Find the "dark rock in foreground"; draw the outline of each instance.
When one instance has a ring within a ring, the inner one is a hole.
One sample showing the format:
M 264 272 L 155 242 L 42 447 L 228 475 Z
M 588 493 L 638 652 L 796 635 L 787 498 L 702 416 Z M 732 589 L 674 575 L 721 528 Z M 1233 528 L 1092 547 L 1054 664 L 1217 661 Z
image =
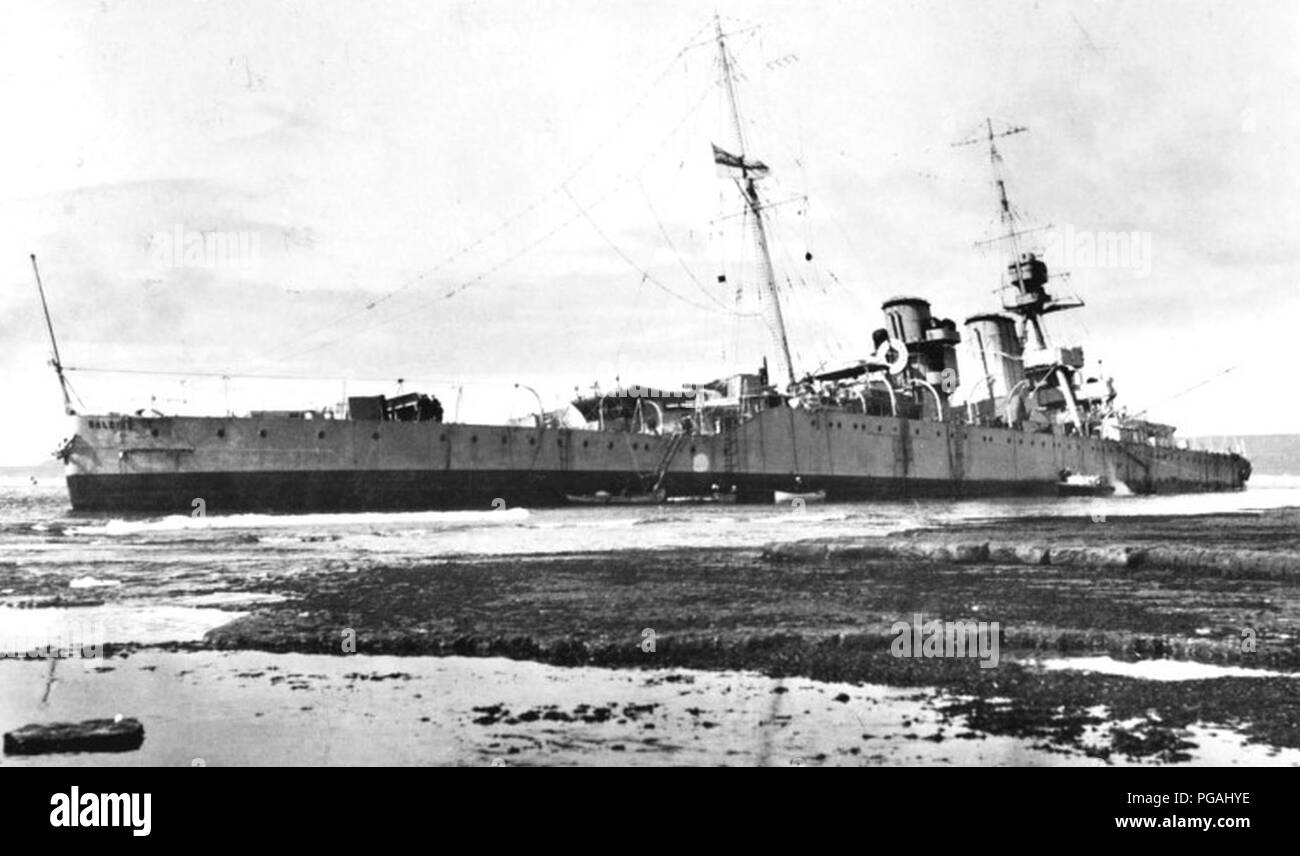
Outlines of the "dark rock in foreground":
M 1267 551 L 1250 549 L 1191 546 L 1147 546 L 1124 543 L 1047 543 L 1035 540 L 1001 541 L 962 540 L 946 532 L 921 532 L 903 537 L 889 536 L 815 538 L 769 544 L 761 553 L 766 561 L 789 564 L 813 564 L 831 561 L 883 560 L 942 562 L 961 565 L 1044 565 L 1117 570 L 1131 569 L 1166 570 L 1192 576 L 1291 581 L 1300 579 L 1300 550 Z
M 87 720 L 79 723 L 54 723 L 26 725 L 4 735 L 4 753 L 14 755 L 30 755 L 69 752 L 123 752 L 138 749 L 144 741 L 144 729 L 142 723 L 133 718 Z
M 1277 747 L 1300 747 L 1300 596 L 1300 512 L 1287 511 L 1193 517 L 1015 518 L 874 536 L 815 538 L 755 548 L 688 548 L 453 558 L 409 565 L 294 571 L 249 586 L 284 596 L 206 634 L 204 644 L 214 649 L 336 654 L 511 657 L 564 666 L 745 671 L 830 682 L 937 688 L 958 700 L 946 709 L 974 732 L 1045 740 L 1062 751 L 1114 753 L 1179 762 L 1186 728 L 1223 723 L 1249 740 Z M 998 667 L 985 669 L 974 657 L 896 656 L 896 622 L 911 622 L 918 612 L 929 620 L 998 622 Z M 1168 658 L 1256 670 L 1252 675 L 1161 682 L 1080 670 L 1043 670 L 1040 660 L 1104 655 L 1126 661 Z M 1140 719 L 1152 722 L 1103 750 L 1091 747 L 1089 728 Z

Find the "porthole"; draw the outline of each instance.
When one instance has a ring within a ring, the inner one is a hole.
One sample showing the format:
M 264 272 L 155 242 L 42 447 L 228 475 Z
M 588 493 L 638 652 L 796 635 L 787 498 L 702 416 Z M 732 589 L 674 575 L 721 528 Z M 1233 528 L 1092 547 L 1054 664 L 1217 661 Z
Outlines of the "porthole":
M 325 432 L 323 431 L 318 431 L 317 434 L 317 438 L 320 439 L 324 439 L 325 437 Z
M 607 443 L 607 449 L 612 450 L 614 447 L 614 443 L 611 441 Z
M 444 434 L 446 433 L 440 434 L 439 439 L 440 442 L 446 442 L 447 438 L 446 434 Z
M 557 447 L 563 447 L 564 444 L 562 439 L 557 439 Z
M 372 434 L 372 440 L 377 441 L 380 439 L 380 433 L 376 432 Z
M 473 445 L 477 443 L 477 436 L 475 435 L 471 435 L 470 441 Z M 376 434 L 376 438 L 377 440 L 377 436 Z
M 583 448 L 588 448 L 590 443 L 586 440 L 584 440 L 582 446 L 583 444 Z
M 501 438 L 501 442 L 504 446 L 508 441 L 508 435 L 503 435 Z
M 260 429 L 259 432 L 259 437 L 263 438 L 267 438 L 267 433 L 266 429 Z
M 696 452 L 696 447 L 692 445 L 689 449 L 689 453 L 693 456 Z
M 536 438 L 532 437 L 530 437 L 528 441 L 530 446 L 535 445 L 536 443 Z
M 836 424 L 836 428 L 838 429 L 842 429 L 842 422 L 837 422 Z
M 219 428 L 216 433 L 218 438 L 225 438 L 225 428 Z
M 150 431 L 152 437 L 153 437 L 157 438 L 159 435 L 159 431 L 156 427 Z

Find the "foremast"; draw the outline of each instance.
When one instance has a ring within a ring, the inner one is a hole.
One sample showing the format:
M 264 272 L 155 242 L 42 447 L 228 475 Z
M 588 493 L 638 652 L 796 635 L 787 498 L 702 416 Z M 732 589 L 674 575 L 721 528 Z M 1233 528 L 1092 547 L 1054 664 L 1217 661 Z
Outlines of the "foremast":
M 990 119 L 985 118 L 985 134 L 956 144 L 965 145 L 986 141 L 998 200 L 1002 233 L 993 241 L 1006 244 L 1010 257 L 1007 281 L 1002 290 L 1002 307 L 1020 319 L 1023 332 L 1020 338 L 1020 354 L 1008 355 L 1021 363 L 1020 380 L 1008 386 L 1007 399 L 1014 399 L 1017 385 L 1033 396 L 1040 409 L 1059 413 L 1081 433 L 1090 433 L 1096 418 L 1109 412 L 1114 390 L 1109 381 L 1095 380 L 1082 384 L 1079 373 L 1083 366 L 1082 348 L 1050 348 L 1041 317 L 1049 313 L 1083 306 L 1082 301 L 1074 297 L 1054 298 L 1045 288 L 1049 277 L 1046 263 L 1031 252 L 1022 251 L 1022 238 L 1032 230 L 1022 229 L 1016 211 L 1010 202 L 1003 171 L 1002 157 L 997 146 L 997 139 L 1026 132 L 1027 128 L 1018 125 L 996 133 Z
M 714 145 L 714 162 L 728 169 L 745 203 L 752 227 L 761 284 L 767 293 L 771 316 L 770 327 L 778 349 L 779 370 L 791 389 L 795 384 L 795 375 L 789 347 L 788 338 L 762 214 L 763 206 L 756 182 L 768 173 L 768 168 L 762 162 L 748 160 L 745 155 L 746 147 L 735 88 L 734 69 L 726 47 L 725 35 L 719 18 L 715 15 L 716 39 L 723 82 L 729 105 L 735 144 L 737 149 L 735 155 Z

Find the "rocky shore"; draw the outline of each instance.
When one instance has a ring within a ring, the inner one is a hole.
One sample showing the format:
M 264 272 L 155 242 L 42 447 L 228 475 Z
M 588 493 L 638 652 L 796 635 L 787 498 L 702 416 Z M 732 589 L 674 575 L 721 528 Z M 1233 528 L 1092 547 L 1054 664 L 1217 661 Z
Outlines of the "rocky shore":
M 741 670 L 824 681 L 941 689 L 949 700 L 941 709 L 981 733 L 1021 737 L 1055 751 L 1176 761 L 1185 757 L 1187 728 L 1200 724 L 1228 726 L 1248 740 L 1276 748 L 1300 746 L 1300 613 L 1295 582 L 1300 569 L 1300 514 L 1289 511 L 1177 518 L 1058 518 L 987 522 L 880 538 L 813 539 L 752 550 L 674 550 L 491 558 L 438 558 L 417 566 L 322 570 L 257 580 L 248 589 L 285 596 L 207 634 L 203 644 L 209 648 L 323 654 L 495 656 L 557 665 L 652 669 Z M 895 625 L 918 614 L 929 620 L 998 622 L 1000 662 L 985 669 L 972 658 L 894 656 Z M 1176 660 L 1238 667 L 1238 672 L 1199 679 L 1160 681 L 1087 670 L 1043 668 L 1043 661 L 1099 655 L 1126 661 Z M 1099 722 L 1126 723 L 1101 747 L 1082 739 Z

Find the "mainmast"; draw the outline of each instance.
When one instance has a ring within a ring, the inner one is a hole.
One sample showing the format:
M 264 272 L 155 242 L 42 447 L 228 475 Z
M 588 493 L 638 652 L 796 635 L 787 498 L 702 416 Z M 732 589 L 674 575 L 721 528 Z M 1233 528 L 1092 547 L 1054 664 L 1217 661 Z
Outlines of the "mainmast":
M 794 385 L 795 379 L 786 330 L 762 215 L 762 205 L 755 181 L 767 173 L 767 167 L 759 161 L 748 161 L 745 157 L 745 143 L 736 96 L 733 69 L 726 47 L 725 38 L 719 18 L 715 15 L 716 36 L 724 85 L 726 90 L 734 134 L 738 152 L 733 156 L 714 147 L 715 162 L 740 170 L 734 179 L 752 218 L 755 244 L 763 284 L 768 293 L 772 310 L 772 332 L 778 344 L 780 367 L 790 386 Z
M 35 254 L 31 254 L 30 257 L 43 310 L 49 336 L 51 341 L 52 353 L 51 364 L 55 370 L 60 384 L 65 407 L 65 413 L 71 416 L 74 412 L 70 400 L 68 388 L 61 361 L 51 318 L 38 268 Z

